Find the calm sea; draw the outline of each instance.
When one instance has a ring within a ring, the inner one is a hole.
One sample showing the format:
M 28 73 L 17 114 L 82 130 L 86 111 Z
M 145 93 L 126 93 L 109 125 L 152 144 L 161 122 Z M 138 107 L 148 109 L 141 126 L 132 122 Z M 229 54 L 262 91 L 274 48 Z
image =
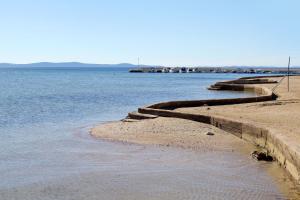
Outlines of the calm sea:
M 98 123 L 125 118 L 128 112 L 136 110 L 140 106 L 162 101 L 171 100 L 200 99 L 221 98 L 247 96 L 247 93 L 210 91 L 205 88 L 217 81 L 238 78 L 240 74 L 142 74 L 128 73 L 128 69 L 120 68 L 12 68 L 0 70 L 0 199 L 88 199 L 93 197 L 88 195 L 100 189 L 95 187 L 93 191 L 82 191 L 76 187 L 82 183 L 85 187 L 95 184 L 95 180 L 87 177 L 95 177 L 92 173 L 105 175 L 98 177 L 98 181 L 103 177 L 103 181 L 114 181 L 107 174 L 115 170 L 122 174 L 122 170 L 126 171 L 137 170 L 145 166 L 145 159 L 159 156 L 166 157 L 173 155 L 159 150 L 142 150 L 139 146 L 129 145 L 111 144 L 91 138 L 88 134 L 88 128 Z M 166 170 L 164 166 L 158 165 L 150 169 L 158 173 Z M 182 175 L 182 180 L 192 179 L 194 172 L 189 175 Z M 267 190 L 272 195 L 277 194 L 269 184 Z M 168 167 L 171 173 L 177 172 L 173 167 Z M 76 193 L 76 197 L 67 196 Z M 60 184 L 59 188 L 51 188 Z M 176 156 L 177 160 L 183 156 Z M 120 188 L 128 183 L 121 184 Z M 69 180 L 65 184 L 63 180 Z M 270 181 L 266 177 L 266 182 Z M 246 188 L 251 188 L 248 184 Z

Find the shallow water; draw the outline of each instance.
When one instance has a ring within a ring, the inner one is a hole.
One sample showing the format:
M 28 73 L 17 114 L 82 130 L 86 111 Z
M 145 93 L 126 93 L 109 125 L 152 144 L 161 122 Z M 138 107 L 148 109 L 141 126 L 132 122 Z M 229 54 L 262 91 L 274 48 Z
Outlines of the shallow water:
M 85 132 L 74 134 L 74 141 L 64 145 L 75 147 L 72 151 L 66 152 L 62 149 L 50 147 L 47 150 L 50 155 L 54 154 L 61 159 L 61 163 L 54 162 L 57 158 L 48 157 L 47 163 L 32 163 L 26 173 L 21 169 L 10 170 L 1 175 L 3 180 L 12 180 L 11 183 L 2 184 L 0 188 L 0 199 L 7 199 L 285 199 L 284 195 L 278 190 L 278 186 L 266 172 L 270 167 L 271 163 L 255 162 L 249 157 L 236 152 L 212 152 L 200 153 L 190 150 L 152 146 L 147 146 L 107 142 L 90 138 Z M 36 160 L 40 160 L 42 155 L 35 155 Z
M 0 69 L 0 180 L 0 199 L 135 199 L 194 199 L 205 199 L 209 198 L 234 199 L 241 197 L 259 199 L 271 199 L 283 197 L 276 181 L 268 175 L 265 164 L 256 163 L 247 156 L 234 153 L 216 153 L 198 154 L 194 152 L 179 149 L 150 147 L 103 142 L 89 137 L 86 127 L 90 127 L 96 123 L 120 119 L 126 116 L 127 112 L 134 110 L 140 106 L 160 101 L 180 99 L 191 99 L 224 98 L 249 95 L 248 93 L 207 91 L 206 87 L 217 81 L 231 79 L 241 76 L 233 74 L 128 74 L 126 69 L 66 68 L 54 69 Z

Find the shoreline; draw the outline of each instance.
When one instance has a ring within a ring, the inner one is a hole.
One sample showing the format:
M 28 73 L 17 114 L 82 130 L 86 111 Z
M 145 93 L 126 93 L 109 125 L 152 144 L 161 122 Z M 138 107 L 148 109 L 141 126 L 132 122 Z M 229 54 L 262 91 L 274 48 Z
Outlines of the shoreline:
M 279 134 L 270 127 L 261 125 L 241 118 L 236 119 L 229 116 L 223 116 L 220 113 L 216 114 L 209 111 L 214 110 L 218 110 L 220 107 L 237 106 L 248 104 L 261 104 L 261 102 L 277 102 L 286 96 L 280 90 L 276 93 L 272 91 L 272 87 L 276 86 L 275 82 L 268 83 L 266 88 L 266 82 L 254 81 L 254 83 L 247 82 L 248 78 L 242 78 L 236 80 L 216 83 L 213 89 L 222 90 L 232 90 L 253 91 L 259 96 L 253 97 L 226 99 L 219 99 L 195 101 L 178 101 L 164 102 L 140 108 L 136 114 L 136 117 L 147 114 L 147 115 L 171 118 L 178 118 L 199 122 L 213 126 L 232 134 L 264 149 L 275 158 L 278 163 L 299 183 L 300 155 L 295 146 L 290 144 L 291 140 L 286 140 L 283 134 Z M 95 128 L 90 131 L 93 136 L 99 136 Z M 278 82 L 279 76 L 264 77 L 264 79 L 277 79 Z M 251 77 L 251 80 L 257 80 L 262 79 L 261 77 Z M 120 135 L 116 136 L 112 139 L 118 140 Z M 159 138 L 157 139 L 151 142 L 155 143 L 159 142 Z M 192 108 L 198 108 L 197 112 L 192 111 Z M 133 141 L 138 143 L 142 140 L 141 137 L 138 141 Z M 137 140 L 138 136 L 134 134 L 135 140 Z M 292 78 L 294 79 L 298 79 L 298 75 Z M 111 135 L 106 135 L 107 138 L 112 137 Z M 122 127 L 119 123 L 117 126 Z M 298 95 L 298 90 L 296 92 Z
M 288 70 L 284 67 L 248 67 L 250 66 L 236 67 L 232 66 L 232 67 L 225 66 L 221 67 L 207 67 L 209 66 L 203 67 L 162 67 L 164 66 L 158 67 L 160 66 L 152 67 L 149 66 L 145 67 L 136 67 L 132 69 L 128 69 L 130 73 L 227 73 L 248 74 L 267 74 L 271 75 L 278 74 L 287 74 Z M 292 68 L 294 69 L 290 70 L 290 74 L 300 74 L 300 69 L 298 68 Z
M 229 133 L 206 124 L 184 119 L 176 118 L 159 117 L 154 119 L 148 119 L 137 121 L 119 121 L 103 123 L 94 127 L 90 130 L 90 134 L 105 141 L 119 142 L 123 143 L 132 144 L 163 146 L 194 150 L 198 152 L 237 152 L 236 148 L 245 153 L 251 149 L 250 145 Z M 214 133 L 211 137 L 208 133 Z M 180 123 L 180 127 L 176 126 Z

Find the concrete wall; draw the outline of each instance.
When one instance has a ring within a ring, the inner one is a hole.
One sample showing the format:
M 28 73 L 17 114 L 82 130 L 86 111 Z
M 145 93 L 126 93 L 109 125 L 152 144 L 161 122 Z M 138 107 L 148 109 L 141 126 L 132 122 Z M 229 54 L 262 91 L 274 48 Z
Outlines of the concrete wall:
M 223 105 L 268 101 L 276 99 L 277 97 L 273 92 L 265 87 L 233 84 L 232 83 L 220 82 L 215 85 L 221 85 L 220 89 L 239 90 L 245 90 L 254 92 L 260 96 L 253 97 L 240 98 L 228 99 L 217 99 L 193 101 L 176 101 L 164 102 L 137 109 L 140 113 L 144 113 L 166 117 L 170 117 L 186 119 L 200 122 L 212 125 L 235 135 L 238 137 L 257 145 L 267 150 L 278 162 L 281 165 L 291 174 L 294 179 L 300 182 L 300 155 L 284 142 L 286 141 L 284 135 L 276 133 L 274 130 L 270 130 L 266 128 L 230 119 L 206 115 L 200 114 L 194 114 L 178 112 L 174 111 L 173 109 L 184 107 L 194 107 L 206 105 L 212 106 L 217 105 Z
M 206 105 L 212 106 L 217 105 L 222 105 L 237 104 L 246 103 L 257 102 L 273 100 L 277 98 L 278 97 L 274 94 L 268 89 L 264 87 L 260 87 L 251 85 L 227 84 L 223 82 L 221 86 L 218 82 L 216 85 L 220 86 L 220 91 L 221 90 L 236 90 L 253 92 L 259 95 L 260 96 L 241 98 L 220 99 L 200 100 L 193 100 L 179 101 L 175 101 L 163 102 L 147 106 L 148 108 L 161 109 L 165 109 L 172 110 L 177 108 L 186 107 L 196 107 Z

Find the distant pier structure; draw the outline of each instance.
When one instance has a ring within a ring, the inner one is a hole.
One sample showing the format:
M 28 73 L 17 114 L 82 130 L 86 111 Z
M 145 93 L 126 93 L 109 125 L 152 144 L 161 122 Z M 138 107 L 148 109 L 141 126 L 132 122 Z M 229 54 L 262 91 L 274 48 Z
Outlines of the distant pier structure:
M 238 73 L 245 74 L 243 73 L 250 74 L 287 74 L 288 72 L 286 68 L 276 67 L 139 67 L 131 69 L 130 68 L 129 72 L 134 73 Z M 300 68 L 294 68 L 288 73 L 293 74 L 300 74 Z

